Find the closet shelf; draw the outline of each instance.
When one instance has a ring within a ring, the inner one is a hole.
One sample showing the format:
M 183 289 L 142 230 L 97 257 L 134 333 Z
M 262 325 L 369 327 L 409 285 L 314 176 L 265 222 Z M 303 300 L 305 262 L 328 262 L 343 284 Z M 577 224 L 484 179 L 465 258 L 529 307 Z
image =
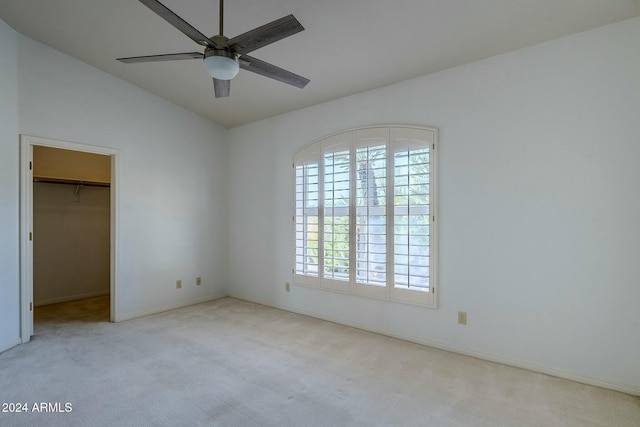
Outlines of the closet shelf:
M 110 187 L 110 182 L 90 181 L 80 180 L 66 179 L 46 177 L 38 177 L 34 176 L 33 181 L 41 183 L 49 183 L 62 184 L 87 186 L 106 187 Z

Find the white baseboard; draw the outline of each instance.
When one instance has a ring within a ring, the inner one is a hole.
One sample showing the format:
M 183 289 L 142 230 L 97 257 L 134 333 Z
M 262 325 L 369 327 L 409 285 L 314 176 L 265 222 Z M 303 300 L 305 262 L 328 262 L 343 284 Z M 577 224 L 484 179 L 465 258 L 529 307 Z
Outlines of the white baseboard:
M 54 298 L 44 300 L 34 301 L 34 306 L 36 307 L 65 302 L 95 297 L 108 295 L 111 293 L 108 291 L 101 291 L 97 292 L 73 295 Z
M 199 298 L 176 304 L 158 307 L 150 310 L 132 313 L 125 314 L 116 316 L 115 322 L 119 322 L 131 320 L 156 314 L 177 309 L 194 305 L 202 303 L 227 297 L 229 295 L 226 293 L 221 293 L 223 294 L 218 294 L 201 298 Z
M 303 310 L 288 306 L 268 303 L 230 295 L 230 297 L 262 305 L 307 316 L 387 336 L 442 350 L 464 355 L 484 360 L 503 364 L 585 384 L 613 390 L 640 397 L 640 387 L 608 381 L 597 378 L 579 375 L 525 361 L 506 358 L 495 354 L 480 352 L 440 342 L 402 334 L 379 328 L 373 328 L 367 325 L 335 318 L 311 311 Z

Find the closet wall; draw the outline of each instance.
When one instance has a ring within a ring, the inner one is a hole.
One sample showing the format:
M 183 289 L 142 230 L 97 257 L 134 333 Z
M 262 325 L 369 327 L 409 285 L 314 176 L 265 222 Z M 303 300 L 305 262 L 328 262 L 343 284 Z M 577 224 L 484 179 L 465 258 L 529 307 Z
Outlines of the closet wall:
M 34 285 L 34 302 L 36 306 L 108 294 L 110 289 L 110 157 L 45 147 L 34 147 Z

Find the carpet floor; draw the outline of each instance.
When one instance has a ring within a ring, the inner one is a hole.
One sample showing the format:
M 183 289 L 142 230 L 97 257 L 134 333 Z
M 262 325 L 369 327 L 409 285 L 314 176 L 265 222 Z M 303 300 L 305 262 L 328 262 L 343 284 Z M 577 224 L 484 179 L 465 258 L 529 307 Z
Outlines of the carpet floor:
M 108 296 L 37 308 L 34 340 L 0 354 L 0 403 L 10 412 L 0 412 L 0 426 L 390 426 L 640 426 L 640 398 L 625 394 L 439 350 L 231 298 L 227 298 L 117 324 L 108 323 Z M 18 403 L 26 411 L 16 412 Z

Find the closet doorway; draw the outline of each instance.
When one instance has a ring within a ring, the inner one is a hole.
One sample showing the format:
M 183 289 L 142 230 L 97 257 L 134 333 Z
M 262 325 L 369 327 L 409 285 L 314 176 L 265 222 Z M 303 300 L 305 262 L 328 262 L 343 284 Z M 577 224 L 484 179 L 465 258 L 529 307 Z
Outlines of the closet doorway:
M 116 321 L 115 239 L 116 167 L 117 152 L 111 149 L 27 136 L 21 136 L 22 167 L 21 196 L 21 253 L 22 257 L 21 300 L 21 342 L 28 342 L 34 333 L 34 311 L 40 319 L 53 315 L 72 320 Z

